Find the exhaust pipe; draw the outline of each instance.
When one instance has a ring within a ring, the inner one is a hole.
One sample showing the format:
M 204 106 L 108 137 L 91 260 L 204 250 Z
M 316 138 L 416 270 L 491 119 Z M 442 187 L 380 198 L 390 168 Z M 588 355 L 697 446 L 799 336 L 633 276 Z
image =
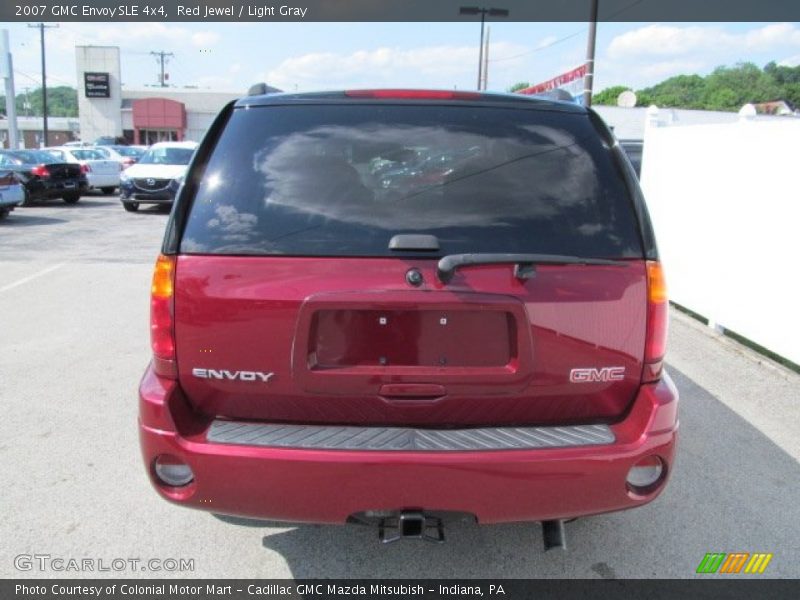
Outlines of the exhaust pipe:
M 435 543 L 444 543 L 444 525 L 440 518 L 427 515 L 423 512 L 418 510 L 400 511 L 399 516 L 380 519 L 379 525 L 379 538 L 382 543 L 391 543 L 403 539 L 418 539 Z
M 545 552 L 554 549 L 560 549 L 566 551 L 567 549 L 564 524 L 564 520 L 551 520 L 542 522 L 542 528 L 544 547 Z

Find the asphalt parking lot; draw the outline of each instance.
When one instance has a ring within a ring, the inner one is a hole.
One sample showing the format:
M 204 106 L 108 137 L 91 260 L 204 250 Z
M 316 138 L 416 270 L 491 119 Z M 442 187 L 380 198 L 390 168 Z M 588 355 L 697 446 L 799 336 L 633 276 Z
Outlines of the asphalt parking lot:
M 225 519 L 167 504 L 150 488 L 138 453 L 136 387 L 149 357 L 148 322 L 150 274 L 168 216 L 154 208 L 126 214 L 115 196 L 92 196 L 71 207 L 59 202 L 15 210 L 0 226 L 0 395 L 4 414 L 0 424 L 0 479 L 4 482 L 0 515 L 0 577 L 56 577 L 80 573 L 15 569 L 15 556 L 41 553 L 64 558 L 93 558 L 109 564 L 116 558 L 194 559 L 194 570 L 168 574 L 189 577 L 365 577 L 606 578 L 691 577 L 706 552 L 773 552 L 766 576 L 800 577 L 800 377 L 673 310 L 669 366 L 682 397 L 679 455 L 671 483 L 658 500 L 641 509 L 575 521 L 567 525 L 569 551 L 543 553 L 539 524 L 476 525 L 465 523 L 448 527 L 445 545 L 409 542 L 381 545 L 374 530 L 357 526 L 296 526 Z M 147 577 L 165 574 L 128 569 L 83 575 Z

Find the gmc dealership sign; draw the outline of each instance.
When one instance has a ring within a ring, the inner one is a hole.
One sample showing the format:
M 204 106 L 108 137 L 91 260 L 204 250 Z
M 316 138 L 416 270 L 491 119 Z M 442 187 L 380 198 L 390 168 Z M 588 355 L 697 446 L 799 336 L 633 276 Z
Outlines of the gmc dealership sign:
M 85 97 L 90 98 L 110 98 L 110 78 L 109 73 L 91 72 L 85 72 L 84 75 L 85 93 Z

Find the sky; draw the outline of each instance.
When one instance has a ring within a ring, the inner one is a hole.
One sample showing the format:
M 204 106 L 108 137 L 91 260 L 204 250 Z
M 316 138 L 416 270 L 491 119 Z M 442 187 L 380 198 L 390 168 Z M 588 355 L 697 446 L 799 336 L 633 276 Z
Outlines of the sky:
M 46 32 L 48 85 L 76 85 L 75 45 L 108 45 L 121 47 L 122 86 L 134 89 L 156 84 L 159 66 L 151 51 L 173 52 L 166 69 L 171 85 L 242 92 L 255 82 L 265 82 L 286 91 L 303 91 L 373 87 L 476 88 L 480 24 L 466 19 L 458 22 L 432 23 L 64 23 Z M 800 65 L 800 23 L 599 23 L 597 36 L 595 92 L 616 84 L 640 89 L 677 74 L 707 74 L 717 66 L 749 61 L 763 67 L 769 60 L 792 66 Z M 534 85 L 580 65 L 585 58 L 588 23 L 524 23 L 491 21 L 488 90 L 501 91 L 522 80 Z M 0 28 L 8 29 L 16 76 L 16 93 L 41 85 L 39 32 L 23 23 L 0 23 Z

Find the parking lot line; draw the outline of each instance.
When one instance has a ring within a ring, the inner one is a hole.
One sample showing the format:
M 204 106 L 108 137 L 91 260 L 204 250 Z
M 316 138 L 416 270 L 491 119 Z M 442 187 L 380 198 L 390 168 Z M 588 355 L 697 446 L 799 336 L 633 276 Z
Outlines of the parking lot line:
M 17 287 L 37 278 L 47 274 L 61 267 L 67 263 L 58 263 L 60 264 L 53 265 L 42 270 L 34 273 L 7 285 L 0 287 L 0 293 L 4 292 Z

